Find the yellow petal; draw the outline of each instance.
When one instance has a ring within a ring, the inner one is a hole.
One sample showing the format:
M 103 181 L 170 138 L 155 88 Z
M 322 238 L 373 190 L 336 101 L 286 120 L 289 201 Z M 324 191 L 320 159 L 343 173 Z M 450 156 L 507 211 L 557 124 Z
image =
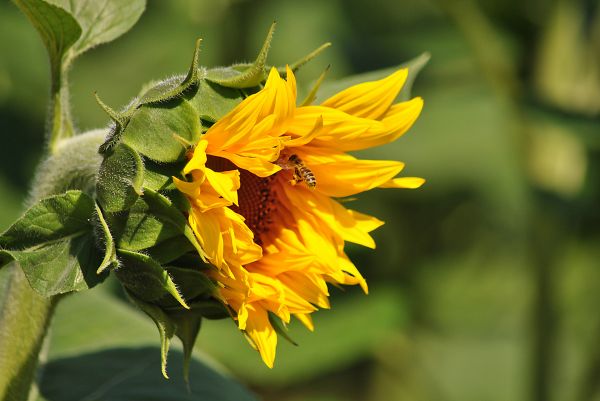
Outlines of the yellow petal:
M 304 163 L 314 174 L 317 183 L 316 188 L 319 193 L 333 197 L 346 197 L 375 188 L 395 177 L 404 168 L 404 163 L 395 161 L 360 160 L 349 155 L 336 152 L 324 152 L 316 148 L 304 147 L 299 154 Z
M 311 316 L 308 314 L 296 314 L 294 315 L 308 330 L 312 331 L 314 331 L 314 325 Z
M 189 162 L 185 165 L 183 172 L 184 174 L 188 174 L 194 170 L 199 170 L 203 171 L 205 167 L 206 161 L 207 161 L 206 150 L 208 144 L 205 140 L 200 140 L 194 149 L 193 155 Z
M 258 350 L 264 363 L 270 368 L 272 368 L 274 364 L 277 342 L 277 335 L 269 321 L 267 311 L 253 304 L 247 306 L 248 312 L 248 316 L 245 327 L 246 332 Z
M 402 177 L 398 178 L 395 178 L 380 185 L 379 188 L 400 188 L 415 189 L 421 187 L 425 183 L 425 179 L 417 177 Z
M 376 81 L 362 83 L 351 87 L 333 96 L 322 103 L 322 106 L 331 107 L 358 117 L 373 119 L 378 119 L 384 115 L 391 105 L 397 96 L 405 82 L 408 75 L 408 69 L 401 69 L 383 79 Z
M 222 172 L 214 172 L 213 170 L 206 168 L 205 171 L 206 178 L 214 190 L 216 192 L 225 199 L 234 204 L 238 205 L 238 195 L 237 191 L 240 186 L 240 174 L 238 170 Z

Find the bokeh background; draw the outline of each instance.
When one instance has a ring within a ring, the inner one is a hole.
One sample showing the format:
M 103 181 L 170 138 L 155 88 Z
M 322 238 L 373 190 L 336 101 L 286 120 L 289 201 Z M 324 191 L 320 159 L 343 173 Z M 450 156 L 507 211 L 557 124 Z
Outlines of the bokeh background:
M 71 73 L 73 113 L 80 131 L 106 125 L 107 119 L 93 98 L 94 90 L 114 108 L 125 104 L 148 81 L 187 71 L 195 38 L 204 37 L 201 64 L 213 66 L 254 59 L 272 19 L 279 21 L 269 61 L 278 65 L 292 62 L 328 40 L 334 45 L 298 73 L 299 84 L 307 86 L 330 64 L 328 80 L 397 65 L 428 51 L 433 56 L 414 84 L 413 95 L 425 98 L 425 109 L 412 130 L 394 144 L 364 152 L 362 156 L 405 160 L 406 174 L 425 177 L 428 183 L 420 190 L 375 190 L 350 205 L 388 222 L 374 234 L 379 247 L 373 251 L 350 246 L 348 251 L 369 281 L 370 293 L 367 297 L 355 288 L 332 289 L 332 310 L 317 313 L 315 334 L 292 324 L 291 335 L 301 346 L 295 347 L 281 339 L 275 369 L 266 368 L 229 321 L 205 322 L 196 350 L 230 372 L 266 401 L 377 401 L 381 400 L 492 401 L 600 400 L 600 320 L 597 308 L 600 297 L 600 8 L 595 0 L 407 0 L 401 1 L 149 0 L 146 12 L 133 30 L 113 43 L 92 50 L 78 61 Z M 49 77 L 45 51 L 36 33 L 13 4 L 0 2 L 0 229 L 5 229 L 20 214 L 42 147 Z M 89 292 L 72 296 L 59 307 L 53 330 L 50 359 L 98 349 L 118 341 L 129 346 L 156 345 L 159 341 L 150 321 L 127 304 L 115 282 Z

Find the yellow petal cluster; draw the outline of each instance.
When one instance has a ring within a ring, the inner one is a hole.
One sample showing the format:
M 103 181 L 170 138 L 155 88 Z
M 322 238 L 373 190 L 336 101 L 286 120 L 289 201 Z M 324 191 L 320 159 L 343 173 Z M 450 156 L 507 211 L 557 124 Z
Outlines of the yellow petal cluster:
M 328 283 L 352 285 L 357 284 L 368 292 L 366 281 L 344 252 L 344 243 L 348 241 L 372 248 L 376 246 L 369 233 L 383 224 L 379 219 L 346 208 L 336 198 L 351 196 L 375 188 L 416 188 L 423 184 L 423 178 L 396 177 L 405 165 L 399 161 L 360 160 L 346 152 L 382 145 L 395 140 L 409 129 L 421 112 L 423 101 L 418 97 L 406 102 L 393 103 L 407 78 L 407 69 L 402 69 L 381 80 L 359 84 L 336 94 L 319 105 L 296 106 L 296 83 L 293 72 L 288 68 L 285 80 L 273 68 L 263 89 L 245 99 L 233 110 L 208 129 L 194 149 L 184 171 L 187 181 L 175 179 L 176 187 L 190 199 L 189 223 L 203 250 L 202 257 L 215 268 L 208 274 L 219 284 L 218 296 L 230 309 L 239 326 L 270 368 L 274 365 L 277 337 L 269 316 L 276 316 L 286 323 L 294 316 L 312 331 L 311 313 L 320 308 L 329 308 Z

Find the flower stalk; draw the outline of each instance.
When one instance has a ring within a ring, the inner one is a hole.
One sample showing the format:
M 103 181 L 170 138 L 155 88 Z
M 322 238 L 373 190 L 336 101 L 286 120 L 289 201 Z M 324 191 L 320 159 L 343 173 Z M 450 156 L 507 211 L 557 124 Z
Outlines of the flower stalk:
M 48 298 L 41 296 L 32 289 L 21 269 L 14 265 L 9 274 L 7 286 L 0 305 L 0 369 L 0 400 L 23 401 L 28 399 L 33 383 L 41 349 L 54 311 L 56 297 Z

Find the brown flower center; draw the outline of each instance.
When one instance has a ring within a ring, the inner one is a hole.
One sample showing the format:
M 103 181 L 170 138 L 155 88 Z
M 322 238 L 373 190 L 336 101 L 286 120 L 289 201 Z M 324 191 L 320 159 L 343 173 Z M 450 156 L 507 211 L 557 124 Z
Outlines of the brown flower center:
M 277 207 L 276 192 L 273 184 L 275 176 L 263 178 L 257 176 L 246 170 L 240 169 L 227 159 L 209 155 L 208 154 L 206 166 L 212 170 L 218 172 L 228 171 L 236 169 L 240 171 L 240 187 L 238 191 L 238 200 L 239 206 L 232 205 L 230 208 L 244 217 L 246 225 L 250 228 L 255 235 L 255 242 L 261 244 L 261 235 L 267 232 L 272 221 L 271 216 Z

